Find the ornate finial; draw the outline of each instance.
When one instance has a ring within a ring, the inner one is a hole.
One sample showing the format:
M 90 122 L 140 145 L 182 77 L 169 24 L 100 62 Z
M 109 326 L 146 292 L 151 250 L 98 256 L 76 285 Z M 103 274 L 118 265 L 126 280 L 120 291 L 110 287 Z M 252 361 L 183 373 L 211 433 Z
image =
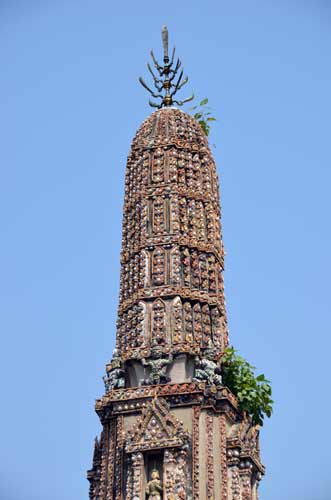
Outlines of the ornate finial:
M 171 59 L 169 59 L 168 48 L 168 30 L 166 26 L 162 26 L 162 39 L 164 56 L 163 59 L 164 65 L 160 66 L 156 59 L 152 50 L 151 51 L 151 55 L 153 63 L 159 75 L 159 78 L 155 75 L 149 63 L 146 65 L 153 78 L 154 85 L 158 92 L 157 94 L 147 85 L 141 77 L 139 77 L 139 81 L 143 86 L 153 97 L 162 99 L 161 103 L 156 103 L 150 100 L 149 101 L 150 106 L 160 109 L 164 106 L 170 106 L 173 104 L 181 105 L 194 99 L 194 95 L 181 101 L 174 100 L 173 97 L 188 81 L 188 76 L 183 79 L 183 68 L 180 72 L 179 71 L 182 64 L 178 58 L 176 64 L 174 64 L 175 52 L 175 46 L 173 49 Z M 178 73 L 180 73 L 175 84 L 173 83 Z M 164 91 L 164 95 L 162 95 L 162 91 Z

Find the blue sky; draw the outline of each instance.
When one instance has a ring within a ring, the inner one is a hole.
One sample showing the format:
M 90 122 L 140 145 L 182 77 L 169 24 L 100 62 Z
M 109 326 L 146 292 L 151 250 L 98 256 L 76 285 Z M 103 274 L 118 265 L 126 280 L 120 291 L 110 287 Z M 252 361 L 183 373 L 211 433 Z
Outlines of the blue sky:
M 327 500 L 330 489 L 329 468 L 330 440 L 327 420 L 331 410 L 329 374 L 330 358 L 330 246 L 331 3 L 320 0 L 217 0 L 169 2 L 92 0 L 2 0 L 0 7 L 1 192 L 0 299 L 2 410 L 1 414 L 0 497 L 5 500 L 70 500 L 88 498 L 88 485 L 84 472 L 91 466 L 93 438 L 101 429 L 94 411 L 94 399 L 103 392 L 102 374 L 113 348 L 119 285 L 119 260 L 125 163 L 134 132 L 150 111 L 146 91 L 136 82 L 139 75 L 147 76 L 146 64 L 150 47 L 161 52 L 160 26 L 168 24 L 171 44 L 175 43 L 190 79 L 186 92 L 193 90 L 199 99 L 208 96 L 216 119 L 211 136 L 220 177 L 225 247 L 227 251 L 225 280 L 231 342 L 274 383 L 275 412 L 262 431 L 262 455 L 268 471 L 261 485 L 261 500 Z

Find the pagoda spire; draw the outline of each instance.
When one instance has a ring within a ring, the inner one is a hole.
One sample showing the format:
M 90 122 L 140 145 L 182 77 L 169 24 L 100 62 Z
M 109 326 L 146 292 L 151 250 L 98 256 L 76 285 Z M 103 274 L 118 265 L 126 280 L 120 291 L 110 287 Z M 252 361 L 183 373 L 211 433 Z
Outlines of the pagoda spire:
M 126 165 L 122 236 L 120 291 L 115 349 L 106 369 L 104 395 L 96 401 L 96 410 L 103 428 L 100 440 L 96 442 L 92 469 L 88 473 L 91 500 L 257 500 L 257 488 L 264 471 L 259 454 L 259 432 L 250 419 L 240 411 L 237 399 L 222 382 L 222 355 L 229 344 L 223 282 L 224 256 L 220 218 L 219 184 L 215 162 L 206 137 L 200 125 L 193 117 L 171 105 L 175 94 L 183 83 L 180 71 L 176 84 L 172 83 L 180 67 L 180 61 L 174 64 L 174 51 L 169 59 L 167 30 L 163 28 L 164 67 L 159 66 L 152 52 L 152 58 L 160 76 L 155 83 L 160 86 L 161 109 L 154 112 L 141 124 L 133 140 Z

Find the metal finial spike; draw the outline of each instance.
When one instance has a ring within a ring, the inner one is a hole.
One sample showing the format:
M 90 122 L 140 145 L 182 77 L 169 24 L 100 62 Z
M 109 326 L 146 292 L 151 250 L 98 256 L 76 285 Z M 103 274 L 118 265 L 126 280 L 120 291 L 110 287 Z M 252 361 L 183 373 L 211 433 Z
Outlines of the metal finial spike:
M 175 78 L 179 69 L 181 66 L 181 62 L 178 58 L 175 68 L 176 69 L 172 69 L 168 72 L 172 74 L 171 78 L 170 76 L 170 81 L 173 81 Z
M 168 49 L 168 31 L 167 26 L 164 25 L 162 28 L 162 39 L 164 55 L 164 60 L 165 64 L 169 62 Z
M 161 105 L 150 100 L 149 99 L 149 104 L 152 108 L 153 107 L 160 109 L 161 107 Z
M 182 70 L 178 79 L 175 85 L 175 87 L 171 94 L 171 96 L 176 95 L 174 94 L 178 91 L 187 83 L 188 79 L 186 76 L 183 81 L 181 81 L 182 79 L 183 74 L 183 70 Z
M 171 66 L 173 65 L 175 54 L 175 49 L 176 51 L 175 45 L 172 52 L 172 53 L 170 65 Z
M 161 99 L 160 104 L 149 100 L 149 103 L 152 107 L 161 108 L 165 106 L 170 106 L 175 103 L 181 105 L 193 99 L 194 95 L 182 101 L 173 100 L 173 96 L 189 81 L 187 77 L 183 78 L 183 69 L 180 70 L 182 64 L 179 58 L 175 62 L 175 47 L 172 49 L 171 58 L 169 61 L 168 42 L 168 30 L 166 26 L 162 26 L 162 40 L 164 57 L 163 61 L 164 65 L 160 65 L 155 57 L 153 50 L 150 53 L 153 64 L 157 72 L 154 72 L 149 62 L 147 65 L 148 70 L 152 77 L 154 85 L 158 92 L 159 93 L 154 92 L 145 82 L 140 76 L 139 81 L 144 88 L 156 99 Z
M 180 84 L 180 81 L 177 82 L 176 87 L 176 92 L 182 88 L 188 81 L 188 77 L 185 77 L 183 81 Z
M 139 81 L 144 88 L 155 98 L 160 98 L 164 97 L 160 94 L 158 94 L 154 93 L 152 89 L 146 84 L 142 78 L 143 77 L 139 77 Z
M 181 80 L 183 76 L 183 70 L 181 71 L 176 84 L 175 85 L 175 91 L 176 91 L 180 88 L 179 84 L 180 85 Z
M 173 102 L 179 105 L 180 106 L 181 106 L 185 103 L 189 102 L 193 100 L 195 96 L 196 95 L 192 94 L 193 95 L 181 101 L 174 100 Z
M 151 50 L 150 53 L 155 67 L 159 72 L 161 75 L 162 68 L 157 61 L 154 55 L 153 50 Z
M 178 57 L 174 72 L 176 73 L 178 71 L 182 64 L 179 58 Z
M 147 65 L 148 69 L 151 74 L 154 81 L 154 85 L 159 92 L 161 92 L 163 87 L 162 88 L 163 81 L 161 79 L 157 78 L 152 69 L 149 63 L 147 63 Z

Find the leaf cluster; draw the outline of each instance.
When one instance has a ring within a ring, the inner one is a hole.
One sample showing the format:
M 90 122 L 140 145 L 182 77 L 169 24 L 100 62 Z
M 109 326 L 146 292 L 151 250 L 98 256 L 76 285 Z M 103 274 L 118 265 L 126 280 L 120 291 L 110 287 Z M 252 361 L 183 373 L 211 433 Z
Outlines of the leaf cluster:
M 271 397 L 272 393 L 270 382 L 263 374 L 256 376 L 254 373 L 255 367 L 249 364 L 245 359 L 241 357 L 233 347 L 229 347 L 225 351 L 222 357 L 222 374 L 223 384 L 228 387 L 238 400 L 240 409 L 251 416 L 253 425 L 263 425 L 264 416 L 270 417 L 272 413 L 272 409 L 273 401 Z
M 192 111 L 195 111 L 193 115 L 194 118 L 198 121 L 202 128 L 206 136 L 208 136 L 210 132 L 210 122 L 215 121 L 217 119 L 213 117 L 211 111 L 211 107 L 207 106 L 208 102 L 208 98 L 204 98 L 198 105 L 191 108 Z

